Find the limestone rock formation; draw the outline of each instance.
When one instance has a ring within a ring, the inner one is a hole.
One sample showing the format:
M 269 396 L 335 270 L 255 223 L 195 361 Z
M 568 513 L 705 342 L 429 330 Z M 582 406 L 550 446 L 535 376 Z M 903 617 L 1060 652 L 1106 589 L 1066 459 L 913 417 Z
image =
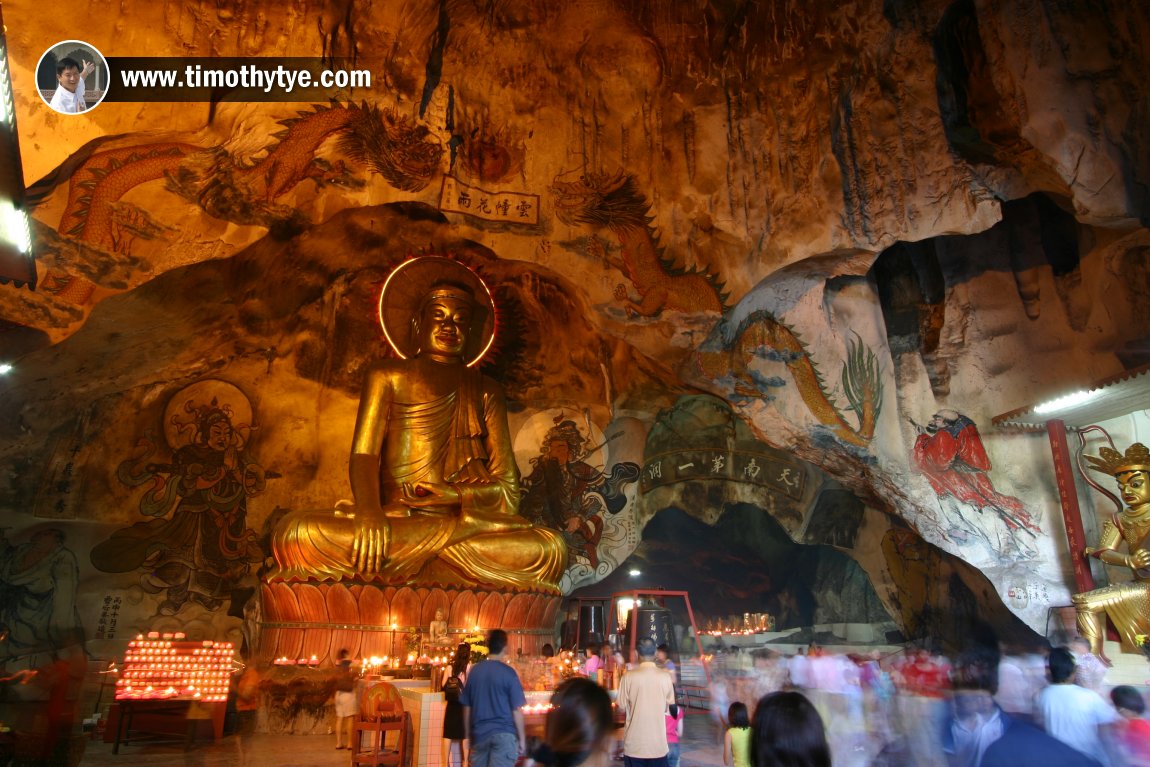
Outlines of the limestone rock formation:
M 114 530 L 141 521 L 141 495 L 117 474 L 139 440 L 164 450 L 165 409 L 188 385 L 219 379 L 243 392 L 254 416 L 242 446 L 265 471 L 266 484 L 247 498 L 245 525 L 256 534 L 286 508 L 325 507 L 341 496 L 360 370 L 382 349 L 372 306 L 388 266 L 419 252 L 452 253 L 490 278 L 502 311 L 499 344 L 487 370 L 509 391 L 525 475 L 551 424 L 574 421 L 595 470 L 652 469 L 651 434 L 684 396 L 718 396 L 752 439 L 859 500 L 839 507 L 859 533 L 852 552 L 905 632 L 921 631 L 927 606 L 949 600 L 915 551 L 930 545 L 986 573 L 988 587 L 964 569 L 962 593 L 988 612 L 1005 605 L 1037 631 L 1072 586 L 1049 454 L 1042 436 L 993 430 L 992 416 L 1147 362 L 1150 292 L 1147 124 L 1150 14 L 1144 4 L 867 0 L 835 6 L 789 0 L 727 4 L 641 0 L 365 3 L 312 0 L 285 7 L 267 0 L 203 7 L 126 1 L 117 13 L 45 14 L 25 0 L 5 5 L 6 41 L 38 263 L 35 291 L 0 284 L 0 357 L 17 365 L 2 381 L 0 507 L 13 527 L 70 526 L 77 558 Z M 372 72 L 372 86 L 338 93 L 334 102 L 103 103 L 79 117 L 54 113 L 37 94 L 37 65 L 46 41 L 73 39 L 77 27 L 105 56 L 306 57 Z M 617 497 L 604 485 L 568 487 L 564 501 L 591 499 L 580 540 L 615 565 L 636 547 L 644 523 L 668 504 L 666 486 L 621 474 Z M 995 496 L 984 505 L 942 493 L 923 467 L 932 442 L 918 427 L 951 410 L 979 431 Z M 701 494 L 695 514 L 713 521 L 733 502 L 772 511 L 770 497 L 733 483 Z M 801 538 L 819 502 L 813 493 L 796 499 L 787 532 Z M 589 549 L 571 586 L 603 577 Z M 88 597 L 127 587 L 128 581 L 101 575 Z M 138 594 L 140 627 L 160 598 Z

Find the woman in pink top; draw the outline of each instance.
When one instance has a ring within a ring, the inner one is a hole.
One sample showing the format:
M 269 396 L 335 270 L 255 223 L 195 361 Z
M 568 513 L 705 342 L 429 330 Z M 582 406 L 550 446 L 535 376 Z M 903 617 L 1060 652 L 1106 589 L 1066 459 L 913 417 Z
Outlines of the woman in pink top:
M 599 654 L 600 646 L 598 643 L 589 643 L 585 648 L 585 653 L 586 657 L 584 665 L 584 672 L 587 678 L 600 684 L 604 683 L 599 673 L 603 665 L 602 660 Z
M 679 767 L 680 757 L 680 739 L 683 733 L 684 723 L 684 713 L 681 707 L 677 705 L 671 705 L 665 717 L 668 752 L 667 759 L 669 767 Z

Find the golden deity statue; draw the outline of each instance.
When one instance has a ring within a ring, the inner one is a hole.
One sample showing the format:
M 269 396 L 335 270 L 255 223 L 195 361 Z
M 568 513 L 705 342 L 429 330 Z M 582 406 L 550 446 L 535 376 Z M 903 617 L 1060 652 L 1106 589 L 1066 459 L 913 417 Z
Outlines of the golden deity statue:
M 1110 448 L 1101 448 L 1099 457 L 1087 456 L 1092 469 L 1115 476 L 1126 508 L 1105 522 L 1097 547 L 1086 547 L 1084 554 L 1098 558 L 1108 565 L 1130 568 L 1134 580 L 1073 595 L 1079 633 L 1090 642 L 1092 652 L 1101 657 L 1107 616 L 1120 632 L 1123 648 L 1136 652 L 1135 635 L 1150 633 L 1150 551 L 1146 548 L 1150 531 L 1150 449 L 1139 442 L 1129 446 L 1124 455 Z M 1129 553 L 1123 554 L 1117 549 L 1124 541 Z
M 269 578 L 288 580 L 362 580 L 384 583 L 468 588 L 476 587 L 555 593 L 567 558 L 564 540 L 553 530 L 533 526 L 519 514 L 520 476 L 514 458 L 501 386 L 474 368 L 491 344 L 495 328 L 494 307 L 486 286 L 470 269 L 448 258 L 429 256 L 405 261 L 387 277 L 380 300 L 380 318 L 388 341 L 397 356 L 371 366 L 363 384 L 349 467 L 354 504 L 333 512 L 291 512 L 273 532 L 272 549 L 277 566 Z
M 428 630 L 428 644 L 435 648 L 450 648 L 452 645 L 452 640 L 448 633 L 448 624 L 444 617 L 444 613 L 442 609 L 436 609 L 434 619 L 430 622 Z

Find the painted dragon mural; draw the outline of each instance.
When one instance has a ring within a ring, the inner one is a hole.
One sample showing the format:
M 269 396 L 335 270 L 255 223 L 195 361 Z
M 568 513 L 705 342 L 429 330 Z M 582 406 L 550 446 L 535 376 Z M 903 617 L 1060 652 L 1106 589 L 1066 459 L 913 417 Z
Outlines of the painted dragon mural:
M 290 219 L 295 211 L 274 202 L 307 178 L 335 182 L 350 176 L 342 162 L 328 163 L 314 157 L 319 147 L 330 136 L 339 135 L 338 148 L 348 157 L 382 176 L 393 188 L 416 192 L 426 186 L 438 165 L 443 148 L 428 137 L 429 129 L 390 109 L 371 106 L 333 103 L 329 106 L 317 105 L 279 123 L 285 126 L 257 159 L 245 161 L 220 147 L 205 148 L 191 143 L 169 142 L 138 145 L 98 151 L 103 140 L 90 144 L 70 161 L 28 191 L 32 204 L 42 202 L 65 178 L 70 185 L 67 203 L 57 228 L 60 233 L 109 252 L 126 253 L 134 236 L 154 236 L 158 228 L 141 209 L 126 211 L 121 199 L 136 186 L 166 177 L 169 190 L 194 203 L 212 217 L 240 224 L 272 225 Z
M 837 406 L 807 348 L 794 331 L 767 310 L 755 310 L 731 331 L 726 315 L 719 327 L 722 351 L 698 350 L 695 356 L 696 372 L 705 382 L 733 377 L 735 394 L 760 398 L 772 386 L 782 385 L 782 381 L 764 380 L 750 366 L 755 358 L 783 362 L 811 414 L 837 438 L 850 445 L 864 447 L 871 441 L 881 408 L 883 388 L 877 356 L 856 337 L 849 344 L 841 376 L 842 394 L 858 422 L 854 427 L 847 420 L 845 411 Z M 622 285 L 616 290 L 616 299 L 623 301 L 628 316 L 652 317 L 666 309 L 687 312 L 727 312 L 728 308 L 720 277 L 693 267 L 685 269 L 666 256 L 657 242 L 648 200 L 640 191 L 633 176 L 620 170 L 614 174 L 586 174 L 575 181 L 554 181 L 552 187 L 557 215 L 563 223 L 610 229 L 620 240 L 622 261 L 618 265 L 637 291 L 640 300 L 632 302 Z
M 882 406 L 883 392 L 882 374 L 877 355 L 857 337 L 848 342 L 847 355 L 840 377 L 841 391 L 847 402 L 846 409 L 854 413 L 858 426 L 851 426 L 844 410 L 837 405 L 809 351 L 796 332 L 767 310 L 754 310 L 733 328 L 726 320 L 717 328 L 718 344 L 713 340 L 697 351 L 694 360 L 696 374 L 706 381 L 733 379 L 733 393 L 746 397 L 762 397 L 770 388 L 785 385 L 781 379 L 767 378 L 751 366 L 756 359 L 783 363 L 791 376 L 805 405 L 818 422 L 844 443 L 864 448 L 871 441 Z M 722 348 L 711 349 L 712 343 Z
M 666 310 L 692 313 L 725 311 L 727 297 L 723 285 L 716 276 L 697 267 L 685 268 L 677 266 L 658 243 L 648 200 L 640 191 L 632 175 L 619 171 L 614 174 L 587 174 L 572 182 L 556 180 L 551 187 L 558 219 L 570 225 L 583 224 L 611 230 L 620 241 L 622 261 L 618 266 L 635 288 L 640 300 L 632 301 L 623 285 L 616 288 L 615 298 L 623 303 L 628 316 L 652 317 Z

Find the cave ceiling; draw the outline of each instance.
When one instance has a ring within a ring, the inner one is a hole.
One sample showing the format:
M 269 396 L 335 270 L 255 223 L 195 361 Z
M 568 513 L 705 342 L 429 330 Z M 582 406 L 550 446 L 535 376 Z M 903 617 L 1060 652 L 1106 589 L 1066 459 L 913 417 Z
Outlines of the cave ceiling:
M 374 306 L 387 271 L 413 254 L 451 255 L 487 280 L 501 312 L 497 342 L 483 369 L 506 388 L 519 467 L 528 480 L 553 429 L 578 430 L 581 462 L 606 473 L 621 465 L 620 504 L 601 498 L 600 522 L 575 535 L 566 589 L 598 581 L 626 558 L 655 512 L 673 506 L 711 523 L 723 504 L 753 504 L 774 514 L 793 538 L 836 527 L 814 513 L 821 491 L 844 487 L 867 507 L 824 541 L 858 558 L 891 615 L 900 615 L 899 594 L 930 575 L 893 562 L 929 548 L 962 559 L 994 584 L 984 593 L 1039 628 L 1050 605 L 1067 604 L 1071 570 L 1045 437 L 991 427 L 991 417 L 1150 362 L 1150 237 L 1147 221 L 1150 14 L 1143 3 L 981 2 L 660 2 L 656 0 L 293 2 L 91 3 L 57 15 L 11 0 L 2 6 L 35 258 L 35 285 L 0 284 L 0 352 L 17 366 L 2 382 L 0 510 L 25 524 L 64 520 L 93 522 L 92 539 L 141 518 L 141 498 L 122 468 L 148 449 L 174 450 L 168 426 L 174 404 L 225 400 L 248 417 L 244 448 L 272 477 L 248 502 L 246 523 L 256 530 L 284 508 L 327 507 L 347 494 L 346 460 L 363 368 L 385 352 Z M 372 72 L 372 85 L 305 101 L 111 101 L 78 116 L 53 112 L 35 90 L 37 62 L 50 44 L 80 36 L 105 56 L 309 58 Z M 939 410 L 953 410 L 982 433 L 993 499 L 948 494 L 921 466 L 923 426 Z M 700 445 L 675 435 L 714 434 Z M 531 507 L 545 523 L 548 503 Z

